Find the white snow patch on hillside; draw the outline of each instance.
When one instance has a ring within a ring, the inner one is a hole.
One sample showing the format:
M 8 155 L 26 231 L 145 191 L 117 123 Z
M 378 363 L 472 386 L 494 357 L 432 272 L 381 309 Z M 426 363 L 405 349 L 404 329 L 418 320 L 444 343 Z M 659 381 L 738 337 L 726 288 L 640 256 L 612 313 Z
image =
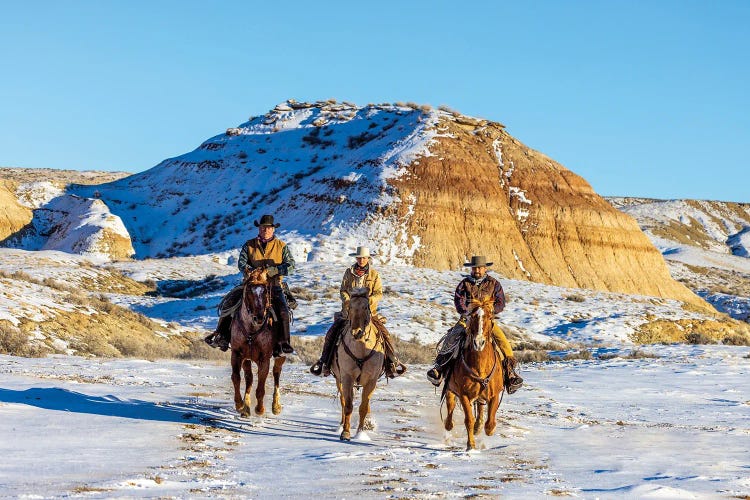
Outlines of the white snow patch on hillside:
M 114 213 L 120 216 L 130 234 L 138 258 L 178 255 L 197 255 L 239 248 L 253 233 L 252 222 L 265 213 L 273 213 L 282 225 L 278 234 L 294 235 L 298 255 L 312 259 L 328 258 L 340 262 L 350 250 L 334 240 L 344 233 L 367 238 L 352 244 L 387 248 L 392 261 L 409 259 L 419 242 L 393 235 L 403 233 L 404 220 L 393 218 L 377 222 L 378 211 L 406 201 L 399 200 L 389 182 L 404 172 L 404 166 L 429 153 L 429 145 L 436 134 L 437 113 L 396 106 L 369 106 L 362 108 L 347 104 L 328 103 L 312 105 L 289 103 L 264 116 L 256 117 L 225 134 L 211 138 L 194 151 L 165 161 L 150 170 L 115 182 L 94 187 L 76 186 L 72 188 L 79 195 L 91 198 L 96 190 Z
M 64 190 L 47 181 L 25 183 L 18 186 L 16 190 L 16 195 L 20 204 L 35 209 L 43 206 L 53 199 L 63 194 Z
M 624 199 L 610 198 L 614 206 L 635 218 L 641 227 L 650 237 L 649 230 L 658 225 L 668 226 L 670 220 L 689 226 L 699 225 L 713 241 L 709 243 L 709 250 L 719 253 L 731 253 L 728 240 L 731 236 L 742 232 L 748 223 L 736 213 L 728 209 L 720 202 L 713 202 L 689 200 L 642 200 L 627 204 Z M 745 239 L 738 244 L 743 248 L 747 248 Z M 750 206 L 744 208 L 746 214 L 750 217 Z M 741 255 L 742 249 L 736 254 Z

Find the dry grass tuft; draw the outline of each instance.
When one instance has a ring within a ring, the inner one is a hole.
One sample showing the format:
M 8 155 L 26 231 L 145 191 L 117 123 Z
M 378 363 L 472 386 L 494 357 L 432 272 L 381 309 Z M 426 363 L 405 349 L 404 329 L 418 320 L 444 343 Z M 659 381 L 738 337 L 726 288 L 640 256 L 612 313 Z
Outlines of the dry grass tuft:
M 301 300 L 308 301 L 312 301 L 317 299 L 317 295 L 312 292 L 307 288 L 297 286 L 295 287 L 290 287 L 290 290 L 297 300 Z
M 750 325 L 725 316 L 717 316 L 717 319 L 684 319 L 674 320 L 656 319 L 648 317 L 648 321 L 638 327 L 632 337 L 633 341 L 639 344 L 674 343 L 707 344 L 722 342 L 726 339 L 730 339 L 727 343 L 731 345 L 750 345 Z
M 27 333 L 23 332 L 7 320 L 0 320 L 0 353 L 16 356 L 29 357 L 43 357 L 47 352 L 40 346 L 31 342 L 31 336 Z

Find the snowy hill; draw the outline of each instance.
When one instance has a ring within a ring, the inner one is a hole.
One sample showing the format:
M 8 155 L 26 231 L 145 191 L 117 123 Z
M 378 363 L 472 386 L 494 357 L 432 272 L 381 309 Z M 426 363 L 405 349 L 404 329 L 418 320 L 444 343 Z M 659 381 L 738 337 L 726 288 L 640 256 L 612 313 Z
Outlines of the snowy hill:
M 451 297 L 462 271 L 415 266 L 433 236 L 452 242 L 444 215 L 476 195 L 417 190 L 446 175 L 445 185 L 460 186 L 456 165 L 469 165 L 478 149 L 440 150 L 458 159 L 442 170 L 425 171 L 444 157 L 423 151 L 432 121 L 422 110 L 397 106 L 357 108 L 331 105 L 281 107 L 152 170 L 101 186 L 72 188 L 39 179 L 14 180 L 3 194 L 16 212 L 7 211 L 14 243 L 28 248 L 0 248 L 0 354 L 0 403 L 0 451 L 12 459 L 0 461 L 0 492 L 11 497 L 244 497 L 285 498 L 302 496 L 379 498 L 512 497 L 744 498 L 750 494 L 747 415 L 750 324 L 672 298 L 539 283 L 527 257 L 512 254 L 492 269 L 505 288 L 508 304 L 499 319 L 512 341 L 526 385 L 500 404 L 498 434 L 478 437 L 479 450 L 467 454 L 460 412 L 453 432 L 443 431 L 440 396 L 423 376 L 436 342 L 457 319 Z M 239 244 L 255 232 L 251 222 L 268 207 L 284 216 L 281 234 L 290 244 L 300 265 L 288 281 L 300 300 L 291 330 L 298 355 L 290 357 L 282 375 L 282 414 L 238 418 L 231 400 L 228 355 L 207 348 L 199 339 L 216 325 L 215 305 L 241 279 L 236 266 Z M 379 384 L 371 403 L 376 429 L 360 432 L 350 444 L 338 441 L 339 406 L 334 381 L 309 375 L 303 356 L 317 356 L 319 340 L 339 307 L 338 288 L 348 253 L 364 241 L 376 244 L 381 254 L 374 259 L 386 289 L 379 307 L 393 335 L 420 356 L 404 377 Z M 739 320 L 746 319 L 750 282 L 744 217 L 736 208 L 672 219 L 661 205 L 621 199 L 611 202 L 637 218 L 678 279 Z M 569 234 L 546 231 L 555 220 L 570 229 L 589 219 L 535 216 L 538 206 L 571 214 L 565 204 L 569 192 L 595 207 L 602 201 L 574 175 L 546 165 L 546 158 L 508 139 L 494 150 L 490 141 L 484 166 L 500 176 L 492 189 L 507 190 L 505 229 L 544 241 Z M 620 229 L 597 235 L 637 242 L 627 216 L 611 216 L 612 207 L 596 212 Z M 457 136 L 491 125 L 454 116 L 447 123 L 438 116 L 442 134 Z M 549 168 L 548 176 L 523 177 L 522 156 L 536 172 Z M 431 248 L 435 255 L 463 255 L 460 247 Z M 528 245 L 527 251 L 556 254 L 560 247 Z M 111 260 L 128 253 L 168 257 Z M 416 239 L 413 224 L 429 228 Z M 414 199 L 398 195 L 409 184 Z M 479 198 L 486 211 L 492 200 Z M 633 252 L 650 252 L 640 243 Z M 674 208 L 678 215 L 691 201 Z M 280 473 L 285 481 L 268 481 Z
M 692 200 L 656 200 L 637 198 L 608 198 L 613 205 L 636 219 L 645 233 L 664 256 L 674 277 L 686 284 L 719 310 L 741 320 L 750 321 L 750 237 L 750 204 L 744 203 Z
M 388 180 L 404 173 L 403 167 L 420 155 L 427 154 L 426 147 L 433 133 L 425 133 L 427 126 L 434 123 L 436 116 L 415 109 L 387 105 L 360 108 L 347 104 L 326 103 L 315 106 L 310 104 L 279 105 L 271 112 L 208 140 L 193 152 L 166 160 L 152 169 L 106 185 L 74 188 L 71 192 L 90 197 L 97 191 L 113 212 L 121 217 L 131 235 L 138 258 L 201 254 L 241 247 L 253 228 L 252 223 L 262 212 L 280 214 L 287 240 L 291 240 L 299 260 L 327 260 L 343 257 L 338 248 L 361 242 L 377 242 L 381 256 L 389 263 L 404 263 L 411 254 L 405 235 L 395 219 L 381 213 L 396 201 Z
M 331 101 L 304 104 L 292 100 L 204 142 L 197 150 L 166 160 L 150 170 L 106 184 L 70 186 L 61 197 L 101 200 L 85 227 L 78 228 L 78 212 L 59 208 L 80 202 L 53 200 L 42 206 L 26 232 L 5 242 L 26 249 L 48 248 L 118 258 L 128 255 L 130 243 L 137 259 L 208 254 L 238 248 L 252 233 L 252 222 L 263 213 L 274 213 L 283 225 L 280 232 L 300 262 L 341 262 L 350 248 L 364 244 L 376 250 L 382 263 L 439 269 L 457 269 L 471 254 L 491 255 L 497 271 L 506 277 L 562 286 L 674 298 L 710 310 L 708 305 L 670 277 L 661 256 L 631 218 L 613 209 L 579 176 L 509 135 L 502 124 L 410 104 L 356 105 Z M 54 219 L 53 227 L 75 234 L 51 235 L 48 219 Z M 91 238 L 92 234 L 105 232 L 109 237 Z M 116 245 L 111 243 L 113 235 L 123 236 Z M 121 222 L 131 241 L 122 234 Z

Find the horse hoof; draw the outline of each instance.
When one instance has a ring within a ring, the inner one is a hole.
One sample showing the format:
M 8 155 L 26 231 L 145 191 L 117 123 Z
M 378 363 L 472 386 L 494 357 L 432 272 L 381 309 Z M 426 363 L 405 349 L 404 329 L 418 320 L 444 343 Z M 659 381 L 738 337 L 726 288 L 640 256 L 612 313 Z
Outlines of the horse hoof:
M 471 444 L 468 444 L 466 450 L 467 452 L 475 449 L 475 445 Z
M 454 426 L 452 421 L 449 421 L 445 422 L 445 430 L 448 431 L 452 431 L 452 430 Z
M 341 441 L 350 441 L 351 439 L 351 437 L 350 432 L 345 431 L 341 433 L 340 438 Z
M 492 427 L 487 426 L 486 428 L 485 426 L 485 433 L 487 436 L 491 436 L 494 434 L 495 430 L 495 426 L 490 426 Z
M 263 416 L 265 412 L 265 408 L 263 407 L 256 407 L 255 410 L 256 415 L 261 416 Z
M 273 414 L 275 415 L 279 415 L 282 411 L 282 405 L 273 405 L 272 410 Z

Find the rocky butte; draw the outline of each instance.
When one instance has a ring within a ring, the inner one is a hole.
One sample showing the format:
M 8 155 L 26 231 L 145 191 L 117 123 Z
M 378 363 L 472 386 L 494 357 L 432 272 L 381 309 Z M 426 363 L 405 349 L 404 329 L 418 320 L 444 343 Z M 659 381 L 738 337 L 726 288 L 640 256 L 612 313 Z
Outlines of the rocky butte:
M 151 169 L 104 185 L 70 185 L 65 196 L 97 199 L 122 223 L 132 241 L 135 258 L 162 257 L 223 251 L 238 248 L 254 230 L 251 222 L 263 213 L 274 213 L 298 259 L 315 260 L 347 259 L 341 248 L 365 244 L 377 250 L 381 262 L 442 269 L 459 268 L 468 256 L 482 253 L 495 262 L 493 269 L 503 276 L 550 284 L 677 299 L 704 308 L 711 307 L 671 277 L 661 255 L 631 217 L 613 208 L 581 177 L 511 136 L 500 123 L 468 117 L 453 111 L 401 103 L 360 106 L 331 100 L 309 103 L 288 100 L 267 113 L 209 139 L 192 152 L 164 161 Z M 50 206 L 67 206 L 58 200 Z

